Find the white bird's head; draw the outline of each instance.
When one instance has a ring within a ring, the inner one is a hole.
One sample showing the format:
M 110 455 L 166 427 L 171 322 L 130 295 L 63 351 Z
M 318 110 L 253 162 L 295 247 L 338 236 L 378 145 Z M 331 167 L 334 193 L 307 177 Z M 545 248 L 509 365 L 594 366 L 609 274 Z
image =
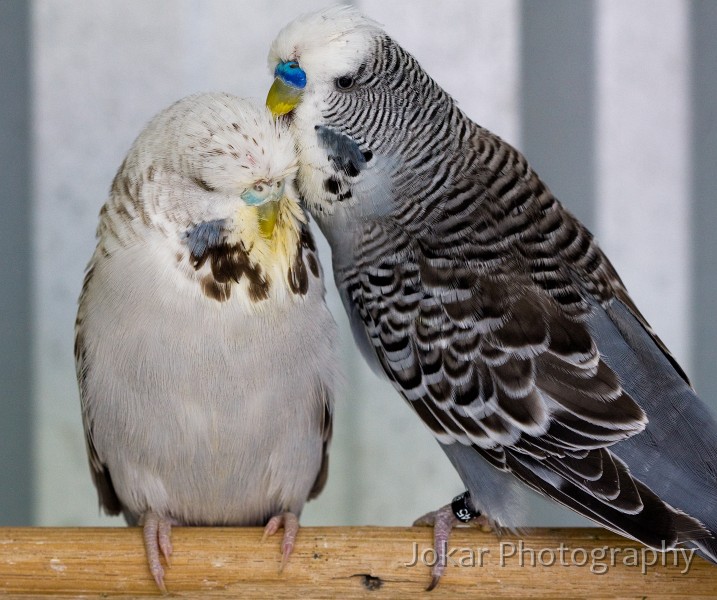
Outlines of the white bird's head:
M 355 9 L 349 6 L 335 6 L 321 11 L 307 14 L 297 18 L 282 30 L 272 44 L 268 59 L 269 67 L 276 78 L 266 102 L 275 114 L 285 114 L 295 108 L 301 95 L 321 97 L 331 92 L 340 78 L 350 76 L 360 68 L 371 48 L 374 37 L 382 31 L 378 24 L 364 17 Z
M 179 225 L 216 219 L 230 219 L 240 228 L 249 233 L 255 224 L 265 236 L 271 237 L 280 201 L 297 201 L 291 184 L 297 170 L 292 138 L 282 124 L 274 121 L 266 109 L 252 101 L 220 93 L 195 95 L 182 99 L 155 117 L 137 139 L 119 175 L 139 180 L 151 174 L 155 180 L 172 179 L 171 185 L 178 187 L 176 194 L 158 195 L 157 201 L 144 203 L 147 211 L 156 211 L 158 219 L 170 215 Z
M 208 272 L 235 260 L 246 261 L 256 280 L 256 298 L 263 298 L 269 281 L 285 280 L 301 244 L 300 237 L 307 220 L 300 206 L 294 180 L 297 170 L 293 139 L 284 124 L 275 120 L 266 108 L 255 102 L 220 93 L 192 95 L 177 102 L 156 116 L 137 138 L 113 182 L 110 198 L 103 210 L 98 232 L 101 245 L 109 252 L 114 248 L 146 243 L 160 235 L 165 246 L 174 249 L 178 262 L 192 278 L 198 277 L 217 285 Z M 239 278 L 238 271 L 221 284 L 219 297 L 227 298 L 232 277 Z
M 444 138 L 449 116 L 455 105 L 450 97 L 428 76 L 415 59 L 392 39 L 373 21 L 364 17 L 354 8 L 341 6 L 298 17 L 281 31 L 271 46 L 268 63 L 276 78 L 267 98 L 267 105 L 275 115 L 287 114 L 296 140 L 299 159 L 299 186 L 302 196 L 327 237 L 331 238 L 336 230 L 355 229 L 358 224 L 404 210 L 401 205 L 410 202 L 410 195 L 396 191 L 430 187 L 435 173 L 426 171 L 428 160 L 423 157 L 434 139 Z

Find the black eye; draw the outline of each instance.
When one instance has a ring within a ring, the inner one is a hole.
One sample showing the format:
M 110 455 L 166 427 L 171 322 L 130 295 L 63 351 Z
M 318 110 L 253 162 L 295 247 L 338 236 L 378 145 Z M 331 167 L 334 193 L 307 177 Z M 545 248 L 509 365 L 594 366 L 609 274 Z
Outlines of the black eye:
M 343 90 L 347 90 L 354 86 L 355 81 L 352 76 L 345 75 L 336 79 L 336 88 Z

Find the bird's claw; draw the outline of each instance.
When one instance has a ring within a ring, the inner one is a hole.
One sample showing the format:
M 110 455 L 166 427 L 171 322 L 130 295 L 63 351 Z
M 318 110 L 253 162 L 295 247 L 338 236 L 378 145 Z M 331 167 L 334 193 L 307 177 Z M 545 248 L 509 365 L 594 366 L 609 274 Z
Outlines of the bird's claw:
M 298 517 L 293 513 L 289 512 L 285 512 L 278 515 L 273 516 L 266 524 L 262 538 L 262 542 L 266 540 L 269 536 L 274 535 L 282 526 L 284 529 L 284 534 L 281 547 L 282 553 L 282 559 L 279 571 L 281 573 L 288 562 L 289 558 L 293 551 L 296 537 L 299 529 L 299 522 Z
M 168 567 L 171 566 L 171 557 L 173 550 L 171 540 L 171 531 L 172 523 L 169 519 L 162 517 L 149 510 L 143 517 L 143 535 L 148 565 L 151 574 L 158 588 L 166 595 L 167 591 L 164 579 L 165 572 L 160 559 L 160 553 L 163 556 Z
M 448 553 L 447 549 L 451 531 L 457 525 L 485 526 L 489 522 L 481 513 L 473 512 L 474 516 L 467 520 L 459 520 L 456 515 L 456 503 L 460 496 L 452 502 L 436 510 L 425 514 L 414 521 L 413 526 L 432 526 L 434 530 L 434 550 L 436 559 L 431 571 L 432 579 L 425 591 L 431 591 L 436 587 L 445 571 Z

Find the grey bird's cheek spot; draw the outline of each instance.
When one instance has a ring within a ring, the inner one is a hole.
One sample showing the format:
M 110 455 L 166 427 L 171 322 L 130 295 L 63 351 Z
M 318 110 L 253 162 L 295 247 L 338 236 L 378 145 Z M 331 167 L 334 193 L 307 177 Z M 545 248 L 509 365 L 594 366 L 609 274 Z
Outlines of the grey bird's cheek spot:
M 357 177 L 361 171 L 365 168 L 368 161 L 373 157 L 373 153 L 369 150 L 362 152 L 358 145 L 353 139 L 346 135 L 335 131 L 323 125 L 317 125 L 315 128 L 319 145 L 323 149 L 327 151 L 328 157 L 337 171 L 341 171 L 350 177 Z
M 341 182 L 334 176 L 327 178 L 324 182 L 324 189 L 329 193 L 334 196 L 336 201 L 343 201 L 352 198 L 352 193 L 347 184 Z
M 192 256 L 195 260 L 203 256 L 207 250 L 219 246 L 224 240 L 224 233 L 226 225 L 226 220 L 211 220 L 213 221 L 201 222 L 192 227 L 185 232 L 185 240 Z

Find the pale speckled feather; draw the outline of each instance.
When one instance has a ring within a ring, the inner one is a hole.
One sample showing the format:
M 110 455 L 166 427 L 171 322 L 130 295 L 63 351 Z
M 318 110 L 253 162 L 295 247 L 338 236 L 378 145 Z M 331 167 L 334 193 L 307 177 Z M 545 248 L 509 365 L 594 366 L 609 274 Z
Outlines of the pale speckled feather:
M 179 101 L 153 119 L 134 144 L 113 182 L 110 197 L 101 212 L 97 248 L 87 269 L 76 323 L 76 359 L 90 466 L 103 508 L 112 515 L 122 510 L 132 523 L 148 509 L 181 524 L 262 525 L 269 516 L 288 510 L 299 515 L 307 498 L 316 495 L 325 481 L 336 371 L 335 324 L 324 302 L 324 287 L 316 249 L 294 189 L 295 158 L 291 136 L 261 105 L 225 94 L 199 94 Z M 286 181 L 273 237 L 266 240 L 259 231 L 256 208 L 244 204 L 239 195 L 258 182 L 270 184 Z M 207 223 L 203 230 L 214 232 L 200 249 L 190 234 Z
M 690 387 L 685 374 L 634 306 L 615 270 L 585 228 L 554 197 L 518 150 L 471 121 L 410 55 L 379 28 L 352 9 L 331 9 L 295 21 L 279 34 L 270 51 L 270 68 L 281 60 L 295 60 L 308 79 L 290 123 L 299 149 L 299 184 L 303 197 L 332 246 L 335 276 L 358 343 L 370 364 L 388 377 L 438 439 L 471 491 L 474 504 L 500 525 L 515 526 L 517 495 L 503 472 L 610 528 L 657 548 L 692 541 L 716 561 L 717 503 L 717 426 Z M 675 449 L 686 429 L 692 433 L 691 450 L 701 456 L 694 460 Z M 667 388 L 634 384 L 650 376 L 672 382 Z M 633 362 L 629 370 L 622 362 L 625 348 L 634 343 Z M 639 464 L 651 446 L 651 469 Z

